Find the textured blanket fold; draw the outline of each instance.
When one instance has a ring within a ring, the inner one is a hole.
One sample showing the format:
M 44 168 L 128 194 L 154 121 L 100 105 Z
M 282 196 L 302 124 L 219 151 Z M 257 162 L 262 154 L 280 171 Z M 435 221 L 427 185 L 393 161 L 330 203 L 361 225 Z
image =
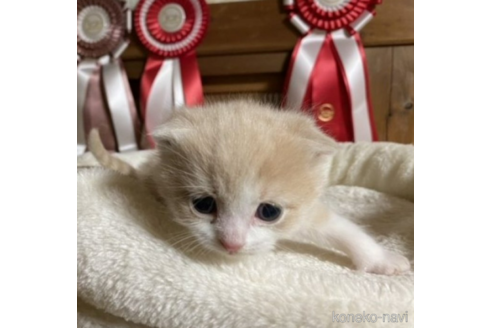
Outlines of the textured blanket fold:
M 354 271 L 348 258 L 336 251 L 319 248 L 315 245 L 284 242 L 273 253 L 249 257 L 241 261 L 225 260 L 192 245 L 175 242 L 184 229 L 162 216 L 162 205 L 155 201 L 137 181 L 97 167 L 86 168 L 95 164 L 89 153 L 79 159 L 78 184 L 78 321 L 79 327 L 290 327 L 364 327 L 413 326 L 413 272 L 397 276 L 374 275 Z M 386 143 L 372 144 L 348 144 L 334 157 L 330 170 L 330 181 L 334 186 L 328 189 L 332 204 L 336 211 L 366 226 L 387 248 L 403 253 L 413 262 L 413 147 Z M 119 156 L 137 166 L 149 155 L 147 151 Z

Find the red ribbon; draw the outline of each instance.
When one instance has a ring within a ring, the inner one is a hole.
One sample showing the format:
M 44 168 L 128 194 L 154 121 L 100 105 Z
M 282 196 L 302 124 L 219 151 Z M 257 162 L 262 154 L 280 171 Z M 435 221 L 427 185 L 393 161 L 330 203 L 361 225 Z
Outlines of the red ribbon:
M 311 93 L 306 96 L 311 96 L 310 102 L 315 109 L 326 103 L 330 104 L 336 109 L 342 109 L 335 112 L 332 120 L 328 122 L 324 122 L 320 120 L 317 121 L 321 128 L 328 134 L 332 136 L 339 141 L 352 141 L 353 132 L 351 122 L 349 101 L 346 90 L 343 86 L 343 78 L 334 47 L 331 35 L 328 34 L 318 56 L 311 78 Z
M 311 112 L 322 130 L 339 141 L 376 141 L 377 137 L 369 88 L 368 71 L 364 48 L 356 29 L 364 25 L 362 21 L 369 18 L 379 0 L 350 0 L 342 9 L 329 11 L 313 0 L 297 0 L 292 6 L 292 1 L 285 1 L 287 9 L 300 11 L 301 16 L 291 13 L 290 18 L 294 25 L 307 35 L 299 39 L 294 49 L 287 76 L 284 92 L 284 105 L 299 106 L 302 110 Z M 333 32 L 342 29 L 350 32 L 351 36 Z M 303 42 L 304 37 L 311 36 L 309 41 Z M 361 92 L 365 98 L 361 107 Z M 354 67 L 357 71 L 357 78 L 354 78 Z M 346 54 L 347 43 L 351 52 Z M 321 42 L 322 32 L 326 35 Z M 313 31 L 321 37 L 314 37 Z M 340 50 L 346 57 L 342 59 Z M 361 116 L 361 111 L 367 112 Z M 319 46 L 313 47 L 314 42 Z M 325 32 L 315 28 L 322 28 Z
M 156 127 L 170 118 L 170 114 L 174 109 L 185 105 L 190 106 L 201 105 L 203 101 L 203 91 L 199 69 L 195 53 L 195 49 L 203 39 L 208 25 L 208 8 L 204 0 L 141 0 L 135 12 L 135 23 L 137 34 L 141 42 L 151 53 L 148 58 L 141 81 L 141 110 L 147 132 L 149 147 L 155 146 L 151 134 Z M 185 15 L 178 18 L 183 20 L 179 30 L 171 32 L 160 20 L 162 12 L 167 10 L 167 5 L 176 5 Z
M 181 65 L 181 73 L 183 81 L 186 104 L 190 106 L 199 105 L 203 104 L 204 99 L 203 94 L 203 89 L 198 64 L 196 58 L 195 52 L 192 51 L 179 58 Z M 150 55 L 146 63 L 141 81 L 141 102 L 142 114 L 146 116 L 147 101 L 153 81 L 154 81 L 165 59 L 161 57 Z
M 164 58 L 160 57 L 150 54 L 146 62 L 143 75 L 142 75 L 140 87 L 140 106 L 143 118 L 147 117 L 146 116 L 147 102 L 153 82 L 159 71 L 163 63 Z
M 181 71 L 183 82 L 185 97 L 186 104 L 189 106 L 202 105 L 204 100 L 202 83 L 197 60 L 196 59 L 195 51 L 190 51 L 190 52 L 181 57 L 180 58 L 181 67 Z

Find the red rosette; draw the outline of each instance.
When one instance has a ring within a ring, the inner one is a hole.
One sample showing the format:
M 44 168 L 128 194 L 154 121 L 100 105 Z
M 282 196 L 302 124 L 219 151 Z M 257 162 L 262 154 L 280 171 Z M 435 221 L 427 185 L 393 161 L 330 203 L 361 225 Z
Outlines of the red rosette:
M 117 0 L 77 0 L 77 52 L 79 56 L 86 58 L 98 58 L 108 54 L 115 50 L 121 43 L 125 36 L 126 20 L 124 12 L 124 3 Z
M 157 55 L 163 57 L 178 57 L 196 48 L 203 39 L 208 28 L 209 16 L 208 8 L 204 0 L 141 0 L 136 9 L 134 17 L 134 23 L 137 35 L 141 42 L 148 50 Z
M 296 0 L 295 5 L 301 17 L 312 26 L 321 29 L 328 31 L 333 31 L 348 26 L 355 21 L 366 11 L 372 11 L 379 0 Z

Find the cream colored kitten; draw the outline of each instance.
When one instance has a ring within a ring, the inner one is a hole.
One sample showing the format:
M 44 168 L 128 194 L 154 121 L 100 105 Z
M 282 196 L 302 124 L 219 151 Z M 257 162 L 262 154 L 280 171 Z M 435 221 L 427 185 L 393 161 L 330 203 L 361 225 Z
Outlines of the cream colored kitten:
M 358 270 L 384 274 L 393 274 L 406 271 L 410 268 L 409 262 L 405 257 L 386 250 L 375 242 L 373 238 L 352 222 L 331 212 L 324 193 L 327 187 L 328 163 L 329 159 L 337 149 L 337 143 L 320 131 L 309 117 L 297 112 L 276 110 L 261 104 L 244 101 L 236 101 L 199 108 L 178 110 L 170 121 L 161 126 L 154 134 L 157 145 L 154 158 L 137 171 L 126 163 L 109 155 L 100 142 L 97 132 L 93 131 L 89 139 L 90 148 L 102 165 L 145 181 L 165 204 L 170 216 L 179 223 L 186 226 L 202 246 L 228 255 L 249 254 L 272 250 L 279 239 L 310 238 L 320 244 L 330 242 L 350 257 Z

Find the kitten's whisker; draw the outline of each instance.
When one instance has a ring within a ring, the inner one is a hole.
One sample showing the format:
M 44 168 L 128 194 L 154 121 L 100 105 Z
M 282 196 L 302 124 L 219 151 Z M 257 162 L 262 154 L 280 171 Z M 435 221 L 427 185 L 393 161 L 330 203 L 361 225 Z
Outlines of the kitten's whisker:
M 189 253 L 193 252 L 196 248 L 197 250 L 197 247 L 201 247 L 202 246 L 201 242 L 197 241 L 196 245 L 191 249 L 187 252 L 191 252 Z
M 170 244 L 169 247 L 173 247 L 177 246 L 181 243 L 186 242 L 184 241 L 189 241 L 196 236 L 192 235 L 188 235 L 190 236 L 186 236 Z
M 189 253 L 198 246 L 202 245 L 201 244 L 198 240 L 194 239 L 196 240 L 192 240 L 188 245 L 187 243 L 188 247 L 184 250 L 184 252 Z
M 287 246 L 279 244 L 276 244 L 275 247 L 275 249 L 283 251 L 291 252 L 295 252 L 294 250 Z
M 180 240 L 184 240 L 182 239 L 190 237 L 190 234 L 180 234 L 182 235 L 172 236 L 169 241 L 176 242 Z

